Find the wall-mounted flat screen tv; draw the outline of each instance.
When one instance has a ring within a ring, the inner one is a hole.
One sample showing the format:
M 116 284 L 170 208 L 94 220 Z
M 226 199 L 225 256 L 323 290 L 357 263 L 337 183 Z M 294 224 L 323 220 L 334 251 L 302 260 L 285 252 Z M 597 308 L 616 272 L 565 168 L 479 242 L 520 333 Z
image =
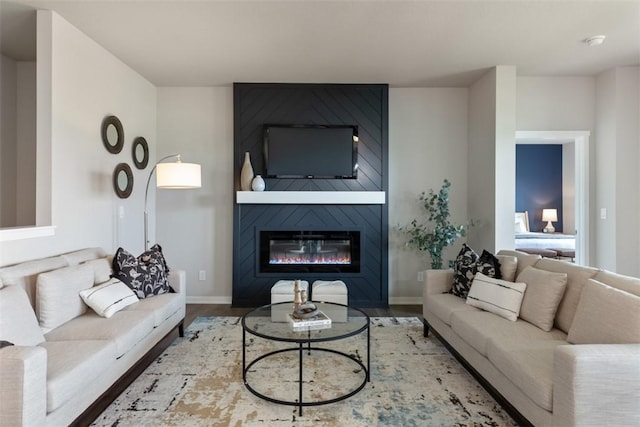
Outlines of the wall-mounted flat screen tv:
M 266 173 L 266 177 L 273 178 L 308 178 L 353 179 L 357 178 L 358 136 L 358 127 L 354 125 L 285 125 L 265 124 L 264 129 L 264 154 Z

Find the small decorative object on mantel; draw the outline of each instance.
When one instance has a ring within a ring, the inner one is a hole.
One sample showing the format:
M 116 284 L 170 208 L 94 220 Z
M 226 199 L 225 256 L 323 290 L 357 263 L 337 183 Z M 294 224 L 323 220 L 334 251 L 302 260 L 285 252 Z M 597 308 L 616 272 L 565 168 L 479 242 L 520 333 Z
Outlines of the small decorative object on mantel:
M 253 178 L 251 187 L 253 191 L 261 192 L 265 190 L 265 182 L 261 175 L 256 175 L 254 179 Z
M 240 186 L 242 191 L 251 191 L 252 181 L 254 177 L 254 173 L 250 158 L 250 153 L 247 151 L 244 156 L 244 162 L 241 170 L 240 181 Z
M 439 192 L 435 193 L 431 188 L 428 193 L 422 192 L 419 197 L 419 200 L 427 214 L 427 221 L 433 224 L 421 224 L 414 218 L 409 225 L 399 227 L 399 230 L 405 233 L 408 237 L 407 246 L 412 247 L 421 251 L 427 251 L 431 257 L 431 269 L 442 269 L 443 263 L 442 257 L 444 248 L 452 244 L 457 239 L 466 235 L 467 229 L 474 224 L 472 222 L 467 225 L 458 225 L 451 223 L 450 219 L 449 202 L 449 190 L 451 183 L 446 178 Z

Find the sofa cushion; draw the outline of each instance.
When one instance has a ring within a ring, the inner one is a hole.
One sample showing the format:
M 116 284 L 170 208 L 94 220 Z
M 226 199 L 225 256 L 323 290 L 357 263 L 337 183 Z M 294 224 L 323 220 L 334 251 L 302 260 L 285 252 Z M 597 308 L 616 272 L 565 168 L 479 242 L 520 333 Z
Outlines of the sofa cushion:
M 0 288 L 0 340 L 8 341 L 16 345 L 29 346 L 35 346 L 45 341 L 43 334 L 36 317 L 25 290 L 18 286 L 11 285 Z
M 595 280 L 609 286 L 616 288 L 635 295 L 640 296 L 640 278 L 626 276 L 604 270 L 600 270 L 593 278 Z
M 101 258 L 88 261 L 82 263 L 82 265 L 86 265 L 91 266 L 94 272 L 94 285 L 101 284 L 107 282 L 111 277 L 112 270 L 111 267 L 111 260 L 107 257 L 103 257 L 105 258 Z
M 487 344 L 490 339 L 503 340 L 510 340 L 516 337 L 527 340 L 566 340 L 566 334 L 559 330 L 553 329 L 549 332 L 545 332 L 533 325 L 520 319 L 514 322 L 509 321 L 492 313 L 484 311 L 456 311 L 451 314 L 451 326 L 454 332 L 458 334 L 465 342 L 474 348 L 484 356 L 487 356 Z
M 72 266 L 92 260 L 106 257 L 105 251 L 101 248 L 97 247 L 95 248 L 88 248 L 75 251 L 61 255 L 67 262 L 69 266 Z
M 94 272 L 92 266 L 81 265 L 58 269 L 47 273 L 40 274 L 37 280 L 36 305 L 36 314 L 45 333 L 84 313 L 87 308 L 79 295 L 80 291 L 90 288 L 94 285 Z
M 501 275 L 503 280 L 514 281 L 516 277 L 516 274 L 518 261 L 517 257 L 509 255 L 501 255 L 497 254 L 496 257 L 500 263 L 500 267 Z
M 99 315 L 103 317 L 109 318 L 115 313 L 126 307 L 139 301 L 137 297 L 129 287 L 118 279 L 113 278 L 102 284 L 82 291 L 81 290 L 80 295 L 84 302 L 90 307 Z
M 38 274 L 50 271 L 67 266 L 67 262 L 62 256 L 57 256 L 33 261 L 29 261 L 12 266 L 0 268 L 0 277 L 4 286 L 13 285 L 22 287 L 26 292 L 29 298 L 32 307 L 35 307 L 36 297 L 36 285 Z
M 534 255 L 519 251 L 515 250 L 500 250 L 496 255 L 502 255 L 515 256 L 517 259 L 517 265 L 515 277 L 516 277 L 528 266 L 534 265 L 541 259 L 541 255 Z
M 81 341 L 75 340 L 73 341 L 65 341 L 45 342 L 40 345 L 47 350 L 47 412 L 53 411 L 61 406 L 84 389 L 89 387 L 92 381 L 113 364 L 116 358 L 115 344 L 113 341 L 95 340 Z
M 154 321 L 154 327 L 158 326 L 175 313 L 180 310 L 181 307 L 184 307 L 184 299 L 173 293 L 169 294 L 158 295 L 152 298 L 145 298 L 136 303 L 125 308 L 125 311 L 135 311 L 152 312 Z
M 169 269 L 162 254 L 161 247 L 156 244 L 152 248 L 138 256 L 137 258 L 122 248 L 118 248 L 113 259 L 113 276 L 119 279 L 129 286 L 136 294 L 140 299 L 169 292 L 170 290 L 168 279 Z
M 523 282 L 527 284 L 519 317 L 537 326 L 544 331 L 550 331 L 553 326 L 555 315 L 561 300 L 564 294 L 567 282 L 567 273 L 557 273 L 539 269 L 529 266 L 523 270 L 516 280 L 519 282 Z
M 534 267 L 549 271 L 567 274 L 567 286 L 563 297 L 557 311 L 554 326 L 568 333 L 574 317 L 582 289 L 587 280 L 593 277 L 599 271 L 595 268 L 576 265 L 568 262 L 545 258 L 538 261 Z
M 119 358 L 131 349 L 148 335 L 154 329 L 154 314 L 144 311 L 128 311 L 124 310 L 116 313 L 110 318 L 104 318 L 91 311 L 45 334 L 46 341 L 104 340 L 111 340 L 115 342 L 116 348 L 116 356 Z
M 475 276 L 467 297 L 466 303 L 473 306 L 493 313 L 512 321 L 516 320 L 520 311 L 522 300 L 526 287 L 526 283 L 514 282 L 492 278 L 478 272 Z
M 568 342 L 575 344 L 629 344 L 640 343 L 640 297 L 603 284 L 591 279 L 584 285 L 574 320 L 568 335 Z
M 517 338 L 513 340 L 491 340 L 488 344 L 488 357 L 492 364 L 536 404 L 548 411 L 552 411 L 553 391 L 553 357 L 554 349 L 560 345 L 568 345 L 565 340 L 521 340 Z
M 470 305 L 466 304 L 466 301 L 452 294 L 433 294 L 424 299 L 426 311 L 433 314 L 446 324 L 451 326 L 451 313 L 458 311 L 479 311 L 479 309 Z

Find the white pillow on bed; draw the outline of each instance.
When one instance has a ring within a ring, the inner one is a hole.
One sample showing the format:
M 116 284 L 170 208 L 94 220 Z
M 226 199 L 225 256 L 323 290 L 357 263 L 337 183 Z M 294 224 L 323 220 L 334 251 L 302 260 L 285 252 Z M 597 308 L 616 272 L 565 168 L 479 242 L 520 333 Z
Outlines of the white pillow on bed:
M 514 230 L 516 233 L 520 233 L 527 232 L 527 229 L 523 218 L 516 218 L 515 221 L 515 225 Z

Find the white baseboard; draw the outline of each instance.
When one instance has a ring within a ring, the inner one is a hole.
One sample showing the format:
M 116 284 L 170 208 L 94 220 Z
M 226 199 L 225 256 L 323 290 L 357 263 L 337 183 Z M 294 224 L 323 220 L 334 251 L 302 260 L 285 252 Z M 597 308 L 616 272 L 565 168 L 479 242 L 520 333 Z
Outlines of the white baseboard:
M 389 304 L 392 305 L 422 305 L 423 301 L 422 297 L 420 296 L 418 297 L 389 297 Z
M 232 304 L 232 297 L 223 297 L 201 296 L 186 296 L 186 304 Z

